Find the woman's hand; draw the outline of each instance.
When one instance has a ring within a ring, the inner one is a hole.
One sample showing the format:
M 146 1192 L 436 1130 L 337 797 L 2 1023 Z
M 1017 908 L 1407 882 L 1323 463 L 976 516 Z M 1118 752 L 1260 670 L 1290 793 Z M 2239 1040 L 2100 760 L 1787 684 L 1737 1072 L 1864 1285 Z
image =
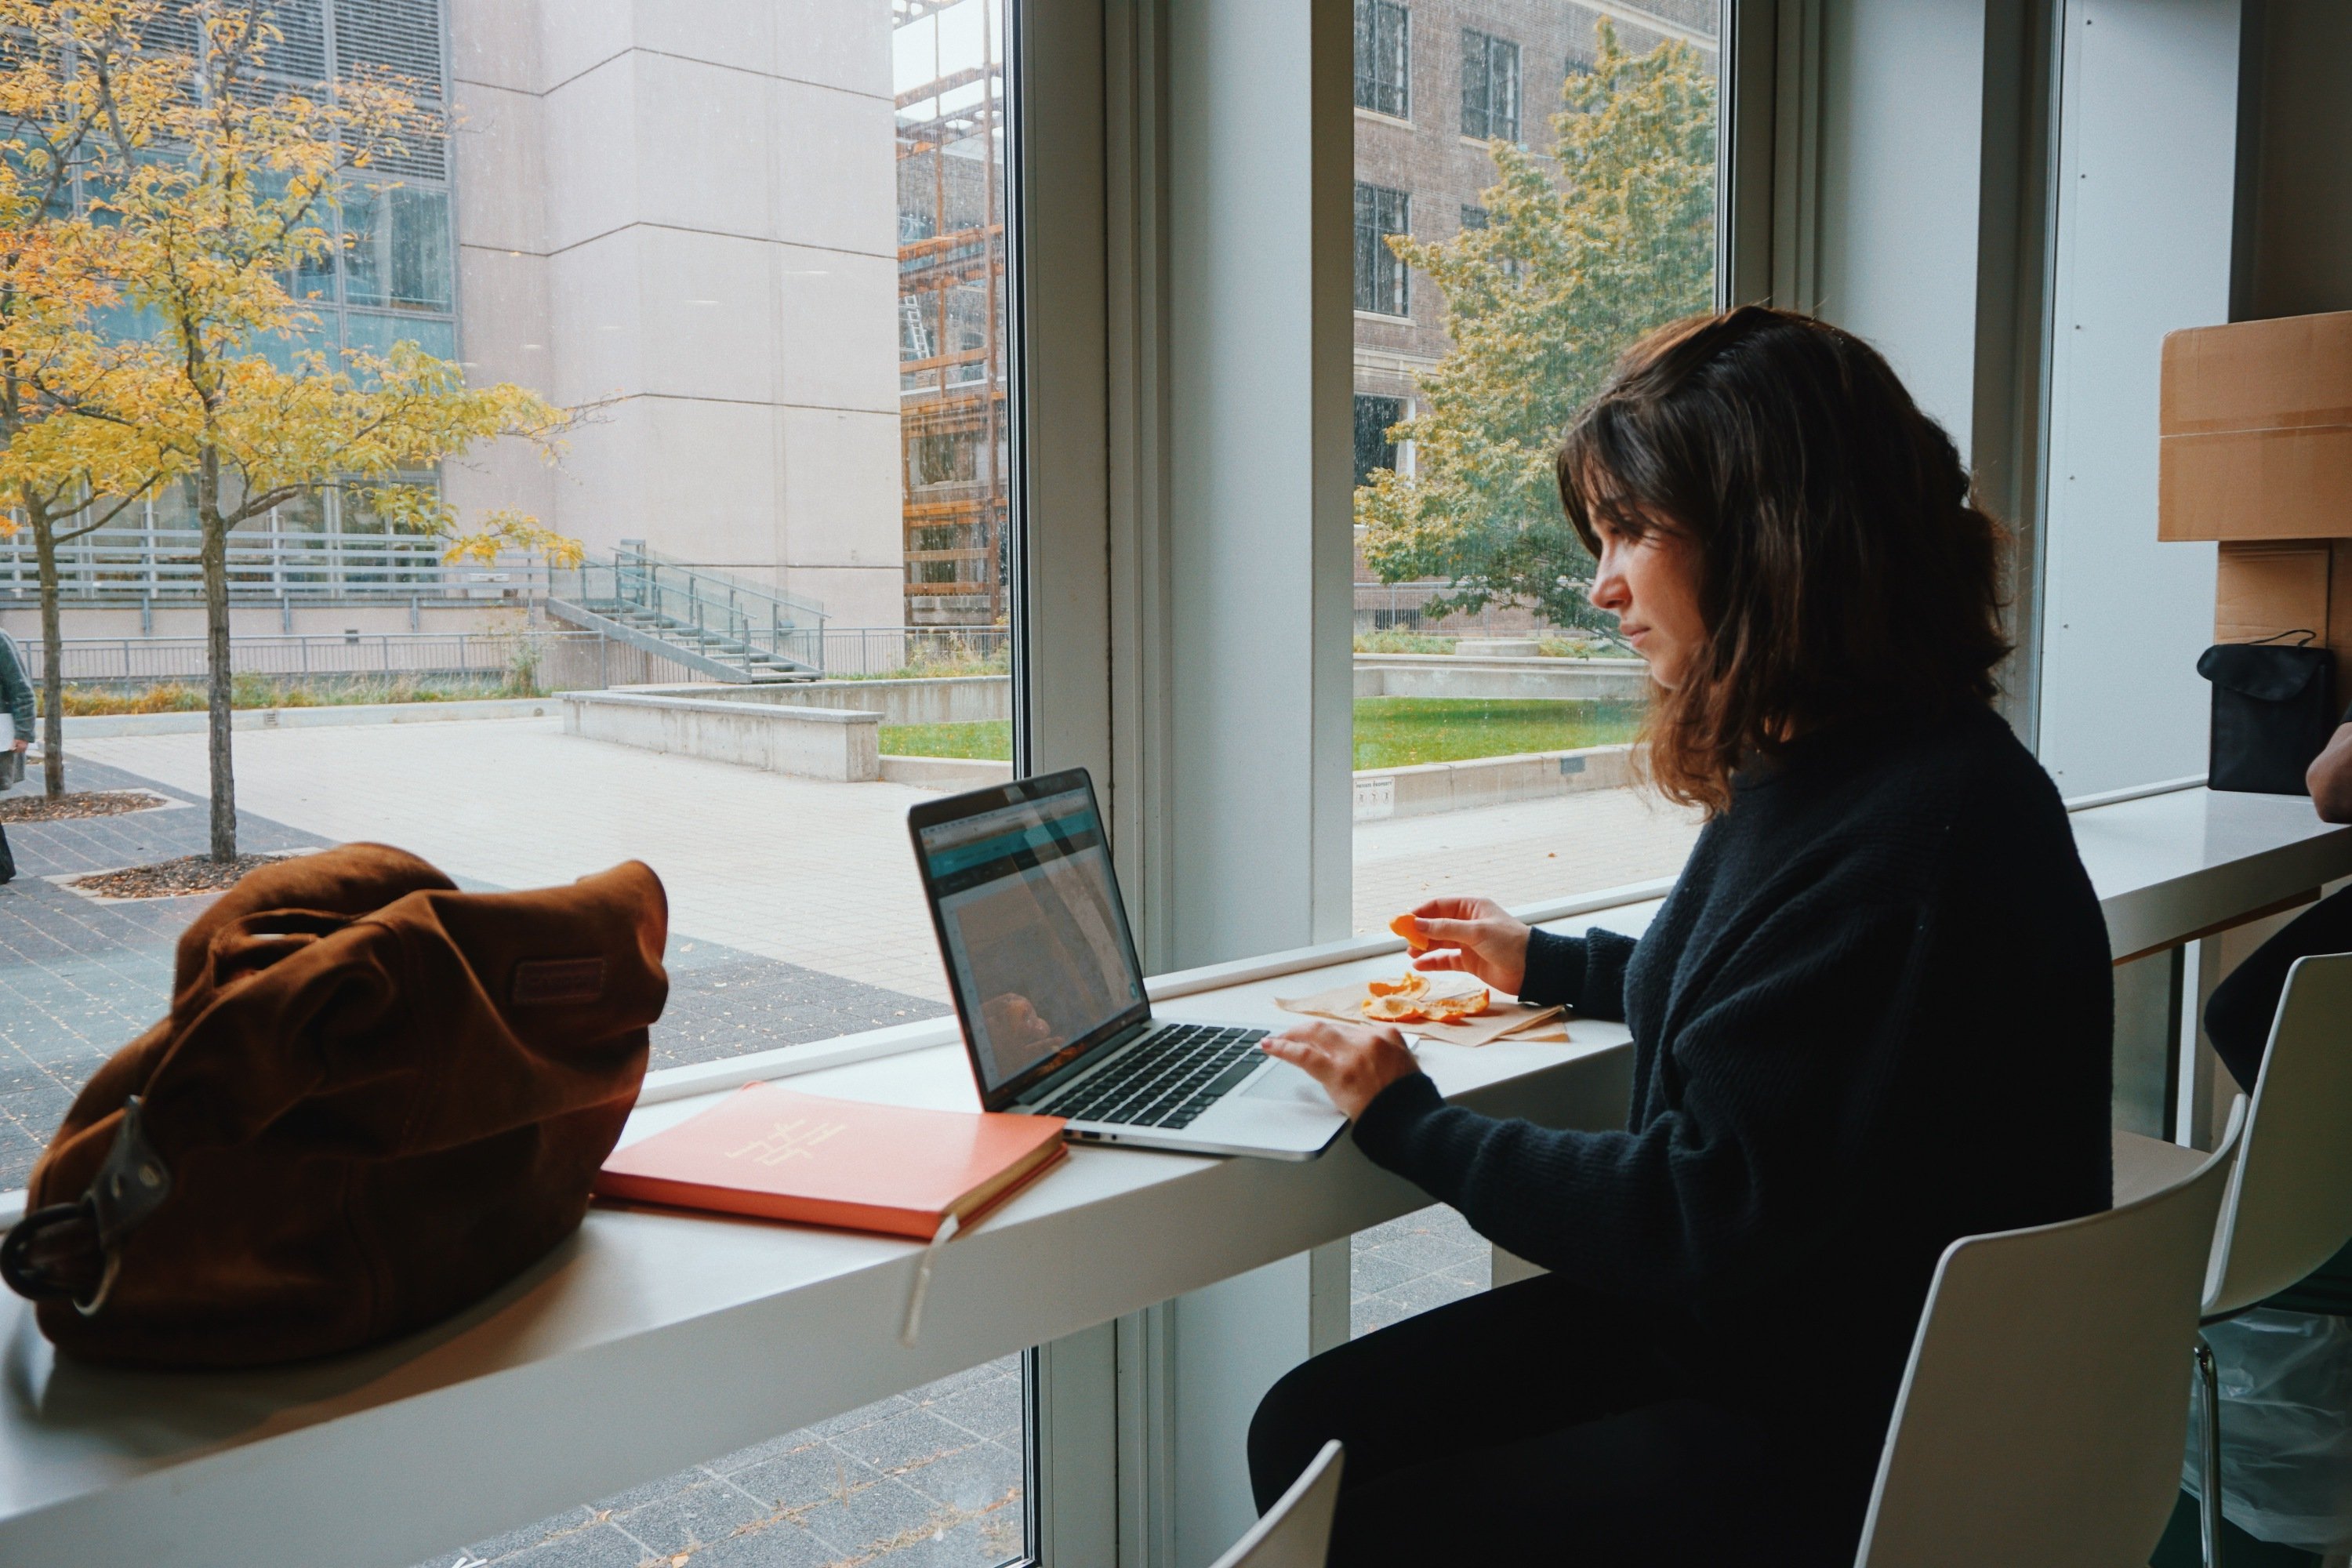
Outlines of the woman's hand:
M 1299 1023 L 1261 1042 L 1264 1051 L 1302 1068 L 1317 1080 L 1339 1109 L 1352 1121 L 1389 1085 L 1421 1069 L 1401 1032 L 1390 1026 L 1366 1026 L 1318 1020 Z
M 1412 960 L 1416 970 L 1466 972 L 1495 989 L 1517 997 L 1524 982 L 1530 928 L 1509 915 L 1495 900 L 1480 898 L 1443 898 L 1423 902 L 1411 912 L 1422 942 L 1435 949 Z

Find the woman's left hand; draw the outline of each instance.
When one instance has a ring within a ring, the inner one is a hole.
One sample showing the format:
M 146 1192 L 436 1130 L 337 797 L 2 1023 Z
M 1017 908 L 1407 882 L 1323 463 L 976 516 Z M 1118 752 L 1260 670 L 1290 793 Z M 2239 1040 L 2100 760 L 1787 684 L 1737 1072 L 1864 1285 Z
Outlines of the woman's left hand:
M 1402 1033 L 1391 1026 L 1365 1026 L 1318 1020 L 1299 1023 L 1261 1042 L 1264 1050 L 1305 1070 L 1318 1082 L 1338 1108 L 1353 1121 L 1388 1085 L 1421 1070 Z

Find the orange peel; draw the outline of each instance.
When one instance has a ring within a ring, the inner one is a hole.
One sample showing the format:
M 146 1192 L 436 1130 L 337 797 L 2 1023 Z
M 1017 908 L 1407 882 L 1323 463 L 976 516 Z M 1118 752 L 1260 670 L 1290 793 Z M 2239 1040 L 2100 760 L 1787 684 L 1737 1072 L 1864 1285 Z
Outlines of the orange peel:
M 1367 990 L 1371 996 L 1378 997 L 1415 995 L 1426 992 L 1431 984 L 1427 976 L 1418 972 L 1409 972 L 1395 981 L 1374 980 L 1368 983 Z
M 1404 940 L 1412 955 L 1416 956 L 1430 951 L 1433 944 L 1422 937 L 1418 932 L 1416 917 L 1409 912 L 1393 918 L 1388 924 L 1391 932 Z
M 1479 1016 L 1491 1010 L 1491 993 L 1484 986 L 1472 986 L 1466 989 L 1441 989 L 1433 985 L 1428 976 L 1413 971 L 1398 981 L 1374 981 L 1368 984 L 1368 998 L 1359 1005 L 1363 1016 L 1374 1021 L 1394 1023 L 1444 1023 Z

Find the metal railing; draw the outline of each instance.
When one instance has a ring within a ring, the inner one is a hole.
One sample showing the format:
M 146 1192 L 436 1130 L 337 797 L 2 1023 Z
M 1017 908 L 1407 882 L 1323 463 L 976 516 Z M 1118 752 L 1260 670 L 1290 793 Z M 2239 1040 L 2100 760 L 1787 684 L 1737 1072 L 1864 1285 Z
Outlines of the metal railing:
M 795 644 L 802 658 L 829 677 L 911 678 L 1010 673 L 1010 630 L 1002 626 L 926 626 L 827 628 Z
M 293 679 L 405 675 L 509 676 L 593 658 L 604 639 L 593 633 L 520 633 L 363 634 L 238 637 L 231 641 L 232 672 Z M 60 650 L 62 679 L 77 683 L 130 685 L 205 679 L 205 642 L 199 637 L 63 638 Z M 18 639 L 30 679 L 37 683 L 47 668 L 47 648 L 38 637 Z
M 612 662 L 610 639 L 594 631 L 531 630 L 520 632 L 359 633 L 236 637 L 230 645 L 233 672 L 291 679 L 412 675 L 494 676 L 535 667 L 545 689 L 592 687 L 646 677 Z M 1009 670 L 1010 636 L 1004 627 L 925 627 L 814 628 L 787 640 L 787 647 L 803 662 L 830 677 L 904 678 L 1003 674 Z M 173 681 L 202 682 L 206 677 L 205 643 L 195 637 L 70 637 L 62 641 L 62 679 L 75 683 L 129 686 Z M 17 637 L 28 678 L 38 683 L 46 670 L 47 647 L 37 635 Z
M 443 562 L 444 542 L 415 535 L 244 529 L 227 535 L 226 556 L 231 597 L 240 602 L 358 598 L 444 602 L 537 597 L 545 592 L 546 568 L 537 562 L 503 561 L 493 566 Z M 138 527 L 100 530 L 58 547 L 60 600 L 76 605 L 199 601 L 204 593 L 200 530 Z M 37 600 L 40 590 L 37 557 L 30 531 L 21 530 L 0 541 L 0 602 Z
M 612 560 L 553 570 L 549 578 L 549 595 L 602 616 L 629 633 L 648 636 L 713 664 L 772 673 L 822 668 L 810 652 L 824 638 L 824 616 L 821 604 L 721 569 L 675 561 L 646 549 L 641 541 L 624 541 Z

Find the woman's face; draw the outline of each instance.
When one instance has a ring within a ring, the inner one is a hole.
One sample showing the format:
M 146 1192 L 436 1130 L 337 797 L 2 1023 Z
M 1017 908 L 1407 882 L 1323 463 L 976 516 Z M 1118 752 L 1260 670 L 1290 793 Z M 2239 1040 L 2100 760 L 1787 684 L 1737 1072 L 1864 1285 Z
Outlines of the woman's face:
M 1706 640 L 1707 630 L 1700 608 L 1700 565 L 1697 547 L 1679 531 L 1655 527 L 1638 538 L 1626 535 L 1596 517 L 1593 529 L 1602 547 L 1590 596 L 1592 605 L 1619 617 L 1620 632 L 1647 662 L 1654 679 L 1668 689 L 1677 689 Z

